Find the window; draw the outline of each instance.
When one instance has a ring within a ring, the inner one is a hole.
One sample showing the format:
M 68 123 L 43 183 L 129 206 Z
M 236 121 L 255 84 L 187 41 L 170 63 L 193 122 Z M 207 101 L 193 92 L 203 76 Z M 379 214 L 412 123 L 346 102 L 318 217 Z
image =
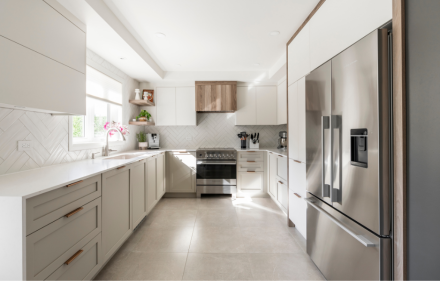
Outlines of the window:
M 86 116 L 72 116 L 69 123 L 70 129 L 70 144 L 88 144 L 86 148 L 96 147 L 100 147 L 105 140 L 105 131 L 104 127 L 107 122 L 117 122 L 122 123 L 122 84 L 106 75 L 87 65 L 86 72 Z M 122 137 L 118 134 L 109 135 L 109 141 L 121 141 Z M 82 149 L 86 147 L 78 147 L 78 149 Z M 70 150 L 76 150 L 70 148 Z

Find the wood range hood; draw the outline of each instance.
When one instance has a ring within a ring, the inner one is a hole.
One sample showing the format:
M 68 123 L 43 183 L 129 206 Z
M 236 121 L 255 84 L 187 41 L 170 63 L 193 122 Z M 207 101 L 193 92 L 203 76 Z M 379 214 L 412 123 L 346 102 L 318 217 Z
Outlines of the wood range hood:
M 196 101 L 196 111 L 209 113 L 210 112 L 235 112 L 237 109 L 237 98 L 236 94 L 237 90 L 237 81 L 195 81 Z

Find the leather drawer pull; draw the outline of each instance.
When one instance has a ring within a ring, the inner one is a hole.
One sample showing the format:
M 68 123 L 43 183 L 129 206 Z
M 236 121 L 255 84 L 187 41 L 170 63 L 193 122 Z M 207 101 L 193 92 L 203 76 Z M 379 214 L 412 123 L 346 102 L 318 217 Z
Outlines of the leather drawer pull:
M 84 181 L 82 180 L 66 185 L 66 187 L 71 187 L 72 186 L 80 183 Z
M 119 167 L 117 168 L 118 170 L 126 167 L 124 166 Z
M 81 208 L 78 208 L 71 212 L 65 215 L 66 218 L 68 218 L 81 211 L 82 209 L 83 211 L 83 207 L 79 207 Z
M 277 181 L 281 184 L 285 184 L 283 182 L 279 181 Z
M 257 161 L 246 161 L 249 163 L 255 163 Z
M 76 259 L 83 251 L 84 250 L 80 250 L 77 252 L 64 263 L 66 265 L 68 265 Z
M 296 195 L 298 198 L 302 198 L 301 197 L 299 194 L 295 193 L 293 194 Z
M 255 171 L 246 171 L 249 173 L 255 173 Z
M 279 155 L 277 156 L 282 157 L 283 157 L 285 156 Z
M 254 153 L 256 151 L 246 151 L 249 153 Z
M 294 160 L 293 159 L 294 162 L 301 163 L 300 161 Z

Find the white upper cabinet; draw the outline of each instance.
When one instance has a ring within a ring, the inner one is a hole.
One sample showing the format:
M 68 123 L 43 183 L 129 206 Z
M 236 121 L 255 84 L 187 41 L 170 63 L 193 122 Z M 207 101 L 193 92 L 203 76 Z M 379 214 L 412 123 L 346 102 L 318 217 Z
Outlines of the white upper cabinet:
M 195 87 L 177 87 L 176 90 L 176 125 L 181 126 L 196 125 L 196 121 L 195 98 Z
M 245 87 L 237 87 L 237 110 L 235 113 L 236 121 L 235 125 L 257 125 L 256 98 L 256 91 L 255 87 L 243 86 Z
M 176 125 L 176 88 L 172 87 L 173 88 L 158 87 L 156 97 L 156 105 L 157 109 L 155 122 L 157 126 L 169 126 Z
M 305 77 L 304 77 L 297 81 L 297 85 L 298 89 L 297 94 L 297 121 L 298 119 L 297 132 L 296 136 L 298 139 L 298 160 L 304 163 L 306 162 L 306 123 L 305 125 L 306 103 L 305 97 L 306 92 Z
M 296 82 L 288 86 L 288 110 L 289 114 L 288 119 L 288 148 L 289 158 L 296 159 L 298 158 L 298 140 L 297 136 L 298 126 L 297 110 L 298 96 L 298 87 Z
M 2 0 L 0 3 L 0 35 L 29 48 L 56 61 L 72 68 L 82 73 L 85 73 L 86 57 L 86 33 L 79 28 L 42 0 L 29 1 L 27 0 Z
M 277 86 L 241 86 L 237 88 L 237 110 L 235 113 L 236 121 L 235 125 L 277 125 L 277 109 L 278 105 L 277 100 Z
M 277 125 L 277 86 L 262 86 L 260 87 L 256 87 L 256 125 Z
M 43 112 L 82 115 L 86 115 L 86 33 L 79 26 L 83 24 L 76 20 L 70 13 L 64 9 L 57 10 L 60 5 L 51 6 L 42 0 L 29 1 L 21 0 L 1 0 L 0 5 L 0 73 L 0 92 L 8 94 L 0 95 L 0 104 L 4 107 L 20 107 Z M 21 87 L 24 80 L 29 87 Z
M 309 34 L 309 24 L 306 24 L 293 41 L 289 44 L 288 49 L 288 82 L 290 86 L 293 83 L 310 72 L 310 57 Z
M 285 80 L 280 84 L 278 85 L 277 90 L 277 124 L 287 124 L 287 87 L 286 80 Z
M 310 60 L 311 70 L 316 68 L 342 51 L 388 21 L 392 19 L 392 0 L 327 0 L 319 9 L 311 19 L 308 24 L 310 27 Z

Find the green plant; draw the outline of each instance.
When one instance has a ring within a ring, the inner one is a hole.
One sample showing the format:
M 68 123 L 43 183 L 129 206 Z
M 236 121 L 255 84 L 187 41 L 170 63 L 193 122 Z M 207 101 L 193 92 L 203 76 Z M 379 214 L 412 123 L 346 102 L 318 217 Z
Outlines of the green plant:
M 138 142 L 146 142 L 147 140 L 147 134 L 142 132 L 141 132 L 137 134 L 136 135 L 136 136 L 138 140 Z
M 138 118 L 141 117 L 146 117 L 148 121 L 149 119 L 150 121 L 151 116 L 152 115 L 145 110 L 141 110 L 140 115 L 139 113 Z

